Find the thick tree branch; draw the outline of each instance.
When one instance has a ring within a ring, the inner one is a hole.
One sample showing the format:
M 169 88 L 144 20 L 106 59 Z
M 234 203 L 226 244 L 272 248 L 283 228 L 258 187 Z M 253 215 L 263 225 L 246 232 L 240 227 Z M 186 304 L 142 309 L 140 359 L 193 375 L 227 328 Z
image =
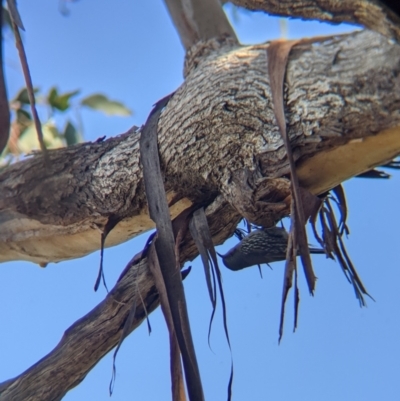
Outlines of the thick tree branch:
M 124 324 L 133 302 L 137 302 L 137 309 L 134 322 L 131 328 L 133 330 L 138 327 L 145 317 L 145 312 L 140 299 L 139 290 L 149 314 L 159 305 L 158 294 L 155 288 L 145 260 L 140 263 L 132 267 L 118 284 L 98 306 L 67 329 L 59 344 L 45 357 L 19 376 L 12 380 L 0 385 L 0 399 L 5 400 L 24 400 L 28 401 L 47 400 L 61 400 L 67 391 L 79 384 L 100 359 L 117 344 Z
M 159 298 L 152 275 L 149 270 L 146 257 L 134 266 L 130 261 L 120 280 L 103 301 L 85 316 L 80 319 L 67 329 L 59 344 L 47 355 L 22 374 L 15 378 L 0 384 L 0 397 L 2 401 L 22 400 L 27 401 L 49 401 L 59 400 L 71 389 L 80 383 L 99 360 L 117 345 L 126 319 L 133 304 L 137 305 L 135 317 L 130 330 L 132 331 L 140 325 L 145 317 L 145 308 L 149 314 L 159 305 Z M 213 222 L 211 228 L 214 233 L 213 241 L 217 244 L 221 243 L 232 234 L 240 218 L 236 211 L 226 204 L 222 197 L 218 197 L 207 210 L 208 220 Z M 180 255 L 182 262 L 193 259 L 198 253 L 189 233 L 182 242 Z
M 227 18 L 223 10 L 219 0 L 164 0 L 172 20 L 174 23 L 183 45 L 186 50 L 198 42 L 220 37 L 229 37 L 238 44 L 236 35 Z
M 242 215 L 254 222 L 269 226 L 289 212 L 290 196 L 289 182 L 285 177 L 289 170 L 284 148 L 273 114 L 267 72 L 266 45 L 245 47 L 225 46 L 192 64 L 192 69 L 160 117 L 159 128 L 159 149 L 172 218 L 192 203 L 209 204 L 220 193 Z M 301 185 L 316 194 L 326 191 L 344 180 L 385 162 L 400 153 L 400 78 L 400 47 L 375 33 L 363 32 L 328 39 L 318 44 L 305 44 L 297 47 L 291 52 L 286 79 L 286 111 L 289 135 L 293 147 Z M 100 245 L 100 233 L 110 216 L 123 219 L 107 237 L 106 246 L 116 245 L 154 227 L 147 213 L 138 148 L 139 133 L 132 131 L 121 136 L 97 143 L 89 143 L 49 152 L 51 168 L 46 170 L 39 155 L 4 169 L 0 175 L 0 261 L 23 259 L 44 264 L 83 256 L 98 249 Z
M 400 17 L 391 9 L 385 4 L 393 3 L 397 12 L 399 8 L 394 2 L 366 0 L 295 0 L 230 0 L 231 3 L 255 11 L 264 11 L 270 14 L 287 17 L 297 17 L 310 20 L 318 20 L 336 23 L 345 22 L 360 25 L 380 33 L 387 37 L 400 41 Z

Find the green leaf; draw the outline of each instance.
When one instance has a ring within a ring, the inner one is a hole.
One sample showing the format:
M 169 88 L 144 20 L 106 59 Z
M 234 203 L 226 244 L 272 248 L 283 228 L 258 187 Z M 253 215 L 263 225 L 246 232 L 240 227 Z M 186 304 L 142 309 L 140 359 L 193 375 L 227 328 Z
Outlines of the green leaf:
M 22 109 L 17 109 L 16 112 L 16 118 L 19 124 L 24 125 L 30 124 L 32 122 L 32 118 L 30 113 L 29 112 Z
M 68 121 L 65 127 L 63 135 L 66 141 L 68 147 L 69 146 L 75 144 L 79 142 L 80 142 L 80 136 L 74 125 L 69 121 Z
M 52 106 L 53 102 L 55 102 L 58 96 L 58 89 L 56 87 L 52 87 L 50 90 L 48 95 L 47 98 L 48 103 Z
M 54 87 L 50 89 L 47 99 L 48 102 L 51 107 L 60 111 L 66 111 L 70 106 L 70 102 L 69 102 L 72 97 L 77 95 L 80 91 L 78 90 L 67 92 L 61 95 L 58 92 L 58 88 Z
M 39 150 L 40 146 L 37 135 L 36 128 L 33 122 L 22 134 L 18 141 L 18 148 L 21 153 L 29 153 L 34 150 Z M 64 144 L 56 127 L 51 123 L 47 123 L 42 126 L 43 137 L 47 148 L 57 148 L 64 147 Z
M 81 102 L 81 104 L 95 110 L 100 111 L 107 115 L 112 116 L 110 115 L 128 116 L 132 115 L 132 111 L 126 107 L 126 106 L 119 102 L 110 100 L 105 96 L 101 94 L 94 94 L 84 98 Z
M 13 100 L 12 102 L 19 102 L 19 103 L 27 105 L 30 104 L 30 103 L 27 90 L 28 89 L 24 88 L 22 89 L 21 89 Z M 35 88 L 33 88 L 34 94 L 35 94 L 40 91 L 38 87 Z
M 2 9 L 2 20 L 3 26 L 7 26 L 13 31 L 10 14 L 9 13 L 8 9 L 3 6 Z

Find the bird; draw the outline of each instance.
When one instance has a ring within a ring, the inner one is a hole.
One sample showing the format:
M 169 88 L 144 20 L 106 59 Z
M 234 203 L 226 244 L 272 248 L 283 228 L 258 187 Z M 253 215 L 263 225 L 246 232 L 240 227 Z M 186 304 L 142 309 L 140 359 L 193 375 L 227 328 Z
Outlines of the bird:
M 243 269 L 248 267 L 265 263 L 267 264 L 278 261 L 282 261 L 286 259 L 286 253 L 289 237 L 287 231 L 282 227 L 275 226 L 270 228 L 263 228 L 254 230 L 247 236 L 242 239 L 236 246 L 231 249 L 224 255 L 219 255 L 222 259 L 225 266 L 229 269 L 235 271 Z M 311 254 L 325 254 L 324 249 L 320 248 L 308 247 Z

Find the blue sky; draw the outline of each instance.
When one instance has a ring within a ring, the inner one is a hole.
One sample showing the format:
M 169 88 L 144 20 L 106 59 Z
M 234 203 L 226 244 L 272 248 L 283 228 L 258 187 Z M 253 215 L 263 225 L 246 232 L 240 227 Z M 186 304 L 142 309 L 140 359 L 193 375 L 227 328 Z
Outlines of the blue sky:
M 349 209 L 350 236 L 346 244 L 361 277 L 376 302 L 368 301 L 368 307 L 361 310 L 337 263 L 320 256 L 313 259 L 318 280 L 315 298 L 308 296 L 305 282 L 302 277 L 299 329 L 293 335 L 290 297 L 283 341 L 278 345 L 278 329 L 283 270 L 283 264 L 275 263 L 272 270 L 264 266 L 262 280 L 256 268 L 234 273 L 223 268 L 223 279 L 228 309 L 228 319 L 235 370 L 233 397 L 234 401 L 291 400 L 325 401 L 348 400 L 397 400 L 400 347 L 399 298 L 398 284 L 400 280 L 398 264 L 399 190 L 400 174 L 394 173 L 391 180 L 354 179 L 345 183 Z M 182 83 L 183 49 L 161 1 L 83 0 L 69 5 L 70 16 L 60 15 L 57 0 L 19 0 L 19 7 L 26 30 L 24 40 L 34 83 L 46 91 L 56 83 L 62 92 L 80 88 L 83 96 L 100 91 L 124 103 L 134 111 L 134 116 L 126 118 L 110 118 L 88 110 L 82 111 L 86 140 L 93 140 L 103 135 L 112 136 L 126 131 L 130 126 L 142 124 L 155 101 L 174 90 Z M 27 262 L 4 263 L 0 268 L 0 381 L 16 376 L 36 362 L 56 346 L 66 328 L 97 305 L 105 296 L 105 290 L 93 291 L 99 263 L 99 252 L 77 260 L 49 265 L 44 269 Z M 168 336 L 161 313 L 158 309 L 150 317 L 153 330 L 150 337 L 144 324 L 125 340 L 117 359 L 117 377 L 113 401 L 133 399 L 147 401 L 170 399 Z M 206 340 L 211 309 L 201 264 L 197 259 L 185 284 L 193 333 L 207 400 L 218 401 L 225 399 L 230 367 L 230 354 L 223 334 L 220 316 L 214 324 L 210 349 Z M 66 395 L 65 401 L 109 400 L 108 386 L 112 370 L 112 353 L 102 359 L 81 384 Z M 233 23 L 242 43 L 258 43 L 280 36 L 279 20 L 260 13 L 239 13 L 239 20 Z M 108 283 L 113 284 L 133 254 L 140 250 L 148 236 L 144 236 L 105 251 L 105 271 Z M 11 33 L 5 37 L 5 58 L 8 89 L 10 98 L 24 85 Z M 348 31 L 354 27 L 288 20 L 289 38 Z M 224 252 L 237 241 L 231 238 L 219 251 Z

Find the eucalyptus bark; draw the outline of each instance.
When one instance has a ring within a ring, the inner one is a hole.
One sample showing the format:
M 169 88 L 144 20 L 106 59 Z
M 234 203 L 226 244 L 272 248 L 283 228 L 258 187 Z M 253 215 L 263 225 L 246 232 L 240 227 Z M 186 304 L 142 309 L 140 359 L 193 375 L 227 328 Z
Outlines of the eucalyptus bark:
M 188 63 L 188 76 L 163 112 L 159 122 L 159 143 L 160 155 L 172 218 L 193 203 L 208 205 L 219 193 L 241 214 L 253 222 L 269 226 L 289 212 L 290 198 L 288 165 L 282 141 L 274 119 L 267 73 L 266 45 L 244 47 L 210 41 L 195 48 Z M 376 33 L 362 32 L 325 39 L 319 43 L 298 45 L 291 53 L 286 80 L 286 110 L 288 127 L 301 185 L 318 195 L 351 177 L 389 160 L 400 153 L 399 73 L 400 47 Z M 139 132 L 133 131 L 103 142 L 87 143 L 49 152 L 50 168 L 44 166 L 42 156 L 38 155 L 4 169 L 0 175 L 0 261 L 26 260 L 42 264 L 81 257 L 99 249 L 101 233 L 110 216 L 121 220 L 107 237 L 106 246 L 116 245 L 152 228 L 153 224 L 148 215 L 139 156 Z

